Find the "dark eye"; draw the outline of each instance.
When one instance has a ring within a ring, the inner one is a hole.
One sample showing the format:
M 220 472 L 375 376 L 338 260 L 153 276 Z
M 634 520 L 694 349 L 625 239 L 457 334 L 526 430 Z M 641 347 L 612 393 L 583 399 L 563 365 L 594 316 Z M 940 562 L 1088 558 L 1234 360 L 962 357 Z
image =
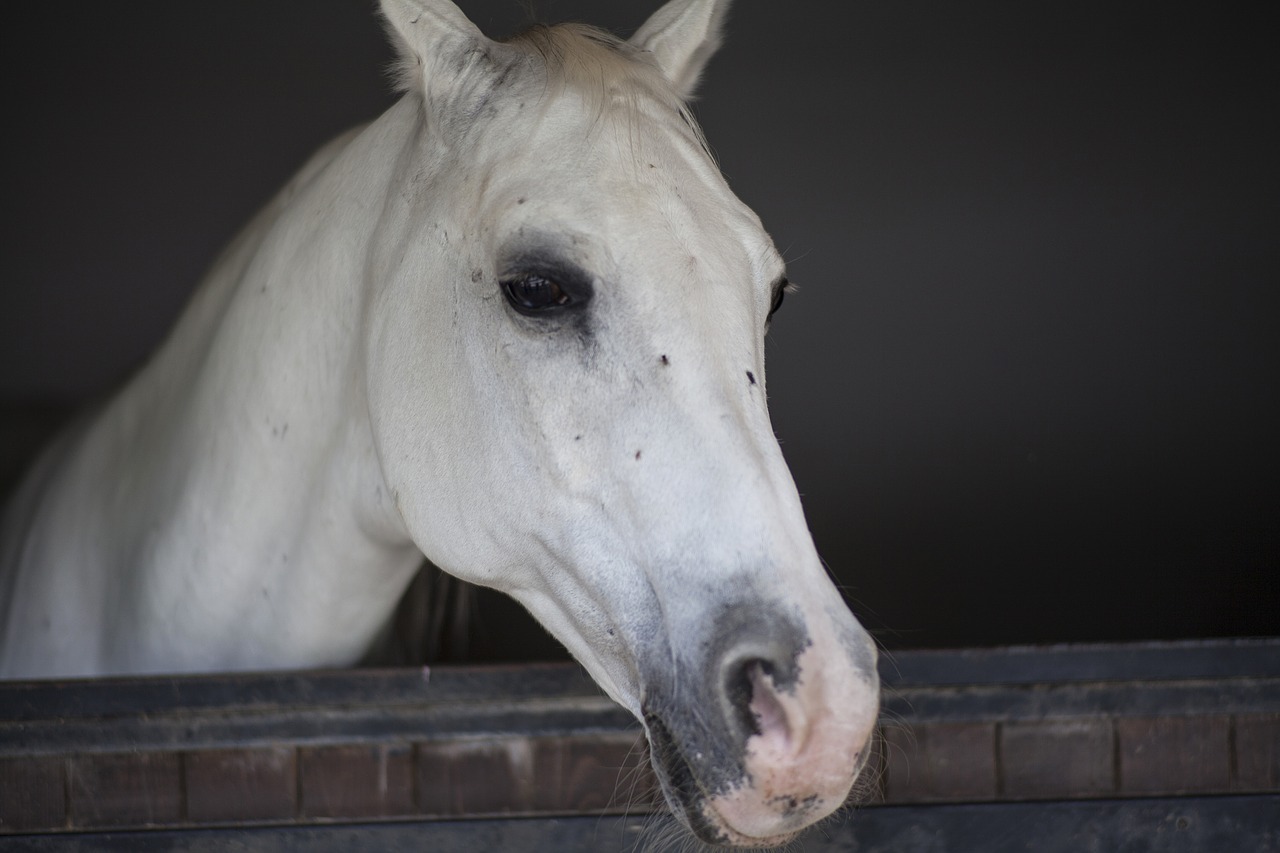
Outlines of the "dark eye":
M 783 303 L 787 292 L 792 286 L 784 276 L 778 282 L 774 288 L 773 300 L 768 315 L 768 319 L 772 319 L 773 315 L 779 310 Z
M 533 314 L 564 307 L 572 304 L 573 300 L 556 281 L 537 273 L 527 273 L 503 280 L 501 284 L 507 299 L 516 310 L 526 314 Z

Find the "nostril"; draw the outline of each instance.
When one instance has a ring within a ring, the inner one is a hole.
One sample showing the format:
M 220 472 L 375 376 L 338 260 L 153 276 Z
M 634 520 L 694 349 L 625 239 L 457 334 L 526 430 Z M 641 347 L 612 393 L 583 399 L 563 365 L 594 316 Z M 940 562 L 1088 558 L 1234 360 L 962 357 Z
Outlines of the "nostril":
M 755 673 L 768 666 L 767 662 L 759 659 L 749 659 L 727 669 L 724 687 L 724 694 L 727 701 L 727 711 L 738 724 L 742 732 L 748 736 L 760 734 L 759 724 L 751 708 L 754 689 Z
M 786 738 L 789 734 L 786 711 L 779 700 L 774 682 L 774 667 L 769 661 L 759 658 L 749 658 L 728 669 L 724 690 L 729 710 L 746 736 L 763 735 Z
M 771 668 L 767 669 L 764 664 L 749 668 L 752 690 L 752 695 L 749 708 L 755 723 L 755 733 L 778 740 L 783 744 L 789 743 L 791 734 L 787 714 L 778 696 Z

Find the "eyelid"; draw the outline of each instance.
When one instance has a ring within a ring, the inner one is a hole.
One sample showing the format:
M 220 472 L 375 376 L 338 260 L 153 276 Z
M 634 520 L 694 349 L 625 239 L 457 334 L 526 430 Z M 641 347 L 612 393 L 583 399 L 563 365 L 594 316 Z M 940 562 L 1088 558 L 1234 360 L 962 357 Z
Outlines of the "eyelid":
M 794 291 L 795 287 L 789 280 L 784 273 L 776 279 L 771 288 L 770 305 L 768 316 L 770 318 L 778 311 L 782 304 L 786 294 Z

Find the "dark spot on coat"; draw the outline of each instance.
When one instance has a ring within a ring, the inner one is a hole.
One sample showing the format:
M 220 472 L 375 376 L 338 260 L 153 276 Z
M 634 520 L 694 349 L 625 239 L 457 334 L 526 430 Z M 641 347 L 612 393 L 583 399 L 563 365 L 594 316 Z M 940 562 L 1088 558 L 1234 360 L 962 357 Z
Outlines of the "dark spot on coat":
M 471 276 L 471 280 L 473 283 L 477 283 L 481 281 L 483 277 L 483 271 L 478 268 L 473 270 Z
M 637 450 L 634 457 L 636 461 L 640 460 L 642 455 L 642 451 L 641 450 Z
M 525 197 L 521 197 L 517 199 L 517 204 L 522 205 L 526 203 L 527 199 Z
M 819 800 L 818 795 L 814 794 L 801 799 L 787 795 L 780 795 L 770 800 L 771 804 L 782 806 L 783 814 L 787 817 L 799 816 L 813 811 Z
M 577 441 L 581 441 L 582 437 L 582 435 L 576 435 L 574 439 L 575 443 Z
M 667 355 L 664 354 L 660 356 L 660 361 L 663 366 L 669 366 L 670 362 Z
M 746 375 L 749 380 L 750 384 L 753 386 L 757 384 L 757 381 L 752 371 L 747 371 Z

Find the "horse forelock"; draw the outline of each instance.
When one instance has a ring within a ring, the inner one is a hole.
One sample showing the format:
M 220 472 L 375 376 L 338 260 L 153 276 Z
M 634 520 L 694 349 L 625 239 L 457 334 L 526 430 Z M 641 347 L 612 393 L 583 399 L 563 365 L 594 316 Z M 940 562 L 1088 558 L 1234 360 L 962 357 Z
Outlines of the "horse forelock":
M 535 24 L 501 42 L 538 60 L 545 72 L 549 86 L 557 88 L 570 87 L 583 91 L 609 92 L 628 87 L 637 87 L 674 107 L 682 103 L 679 94 L 662 73 L 648 53 L 607 31 L 588 25 L 576 23 L 564 23 L 555 25 Z
M 544 107 L 571 90 L 597 122 L 610 115 L 618 117 L 638 114 L 640 101 L 647 101 L 679 117 L 700 149 L 714 162 L 714 156 L 684 97 L 660 69 L 651 53 L 605 30 L 585 24 L 569 22 L 552 25 L 535 24 L 507 38 L 489 44 L 501 51 L 481 50 L 487 61 L 474 65 L 476 69 L 487 68 L 493 76 L 486 82 L 472 81 L 488 92 L 478 100 L 484 104 L 532 79 Z M 411 50 L 399 46 L 399 60 L 389 69 L 397 91 L 423 92 L 423 69 Z M 389 26 L 391 40 L 401 45 L 400 36 Z
M 700 149 L 714 162 L 714 155 L 686 100 L 658 66 L 650 53 L 603 29 L 580 23 L 563 23 L 555 25 L 534 24 L 502 42 L 516 49 L 527 59 L 531 59 L 542 69 L 547 97 L 571 88 L 584 102 L 589 112 L 599 118 L 609 113 L 612 106 L 622 104 L 624 114 L 633 115 L 639 111 L 638 102 L 646 99 L 679 116 Z

